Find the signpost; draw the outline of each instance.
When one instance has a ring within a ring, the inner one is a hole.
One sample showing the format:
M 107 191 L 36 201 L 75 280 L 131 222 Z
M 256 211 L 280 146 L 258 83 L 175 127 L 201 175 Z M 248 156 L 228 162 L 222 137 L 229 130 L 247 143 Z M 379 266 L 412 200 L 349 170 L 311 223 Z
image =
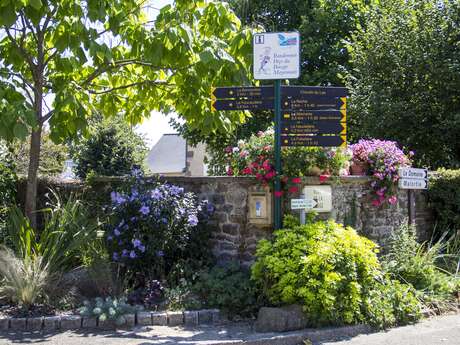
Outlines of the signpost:
M 275 126 L 274 145 L 275 167 L 277 174 L 275 178 L 275 196 L 281 191 L 281 146 L 303 146 L 342 147 L 346 146 L 346 102 L 347 90 L 342 87 L 292 86 L 281 86 L 281 79 L 294 79 L 300 77 L 300 37 L 298 32 L 278 32 L 276 33 L 256 33 L 253 38 L 253 71 L 255 79 L 264 80 L 274 80 L 274 86 L 245 87 L 219 87 L 211 89 L 211 110 L 274 110 L 274 120 Z M 281 197 L 275 197 L 274 206 L 274 221 L 275 229 L 281 228 Z M 303 207 L 311 205 L 312 199 L 294 199 L 294 205 L 301 205 L 303 210 L 310 207 Z M 305 219 L 305 211 L 302 218 Z
M 409 225 L 415 225 L 415 196 L 413 190 L 420 189 L 418 190 L 428 189 L 428 169 L 412 168 L 400 168 L 398 171 L 400 178 L 398 182 L 399 189 L 408 189 L 408 201 Z
M 312 199 L 307 199 L 304 198 L 300 199 L 291 199 L 291 209 L 294 210 L 298 210 L 313 209 L 316 205 L 316 201 Z

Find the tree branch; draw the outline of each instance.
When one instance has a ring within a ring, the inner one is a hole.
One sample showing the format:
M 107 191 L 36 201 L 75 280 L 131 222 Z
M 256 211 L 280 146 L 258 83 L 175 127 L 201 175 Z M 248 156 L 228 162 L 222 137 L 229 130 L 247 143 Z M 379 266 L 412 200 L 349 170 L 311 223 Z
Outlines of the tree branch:
M 17 41 L 11 34 L 8 28 L 5 27 L 5 31 L 8 37 L 12 43 L 20 52 L 26 60 L 28 63 L 32 73 L 33 74 L 35 67 L 36 67 L 30 55 L 25 49 L 23 45 L 19 45 Z
M 49 120 L 53 115 L 54 114 L 54 110 L 50 110 L 48 113 L 43 116 L 42 116 L 41 120 L 40 120 L 42 124 Z
M 4 75 L 16 77 L 22 80 L 22 82 L 35 91 L 35 89 L 31 82 L 28 80 L 21 74 L 9 71 L 4 71 L 0 70 L 0 74 L 4 74 Z
M 89 93 L 97 95 L 109 93 L 118 90 L 125 89 L 136 86 L 147 85 L 155 85 L 170 86 L 174 86 L 174 84 L 166 84 L 168 83 L 162 81 L 144 80 L 145 81 L 136 82 L 116 87 L 102 90 L 103 91 L 88 90 Z

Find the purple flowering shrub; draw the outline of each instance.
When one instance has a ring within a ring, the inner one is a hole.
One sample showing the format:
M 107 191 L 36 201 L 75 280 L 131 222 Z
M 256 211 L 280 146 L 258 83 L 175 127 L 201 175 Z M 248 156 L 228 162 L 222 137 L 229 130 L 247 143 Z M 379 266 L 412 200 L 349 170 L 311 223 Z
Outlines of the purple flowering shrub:
M 194 194 L 185 192 L 183 188 L 167 183 L 162 183 L 156 179 L 145 179 L 140 170 L 134 170 L 132 176 L 132 181 L 121 191 L 112 191 L 111 196 L 111 204 L 109 208 L 109 223 L 106 235 L 107 243 L 112 260 L 121 264 L 133 273 L 141 273 L 152 279 L 160 279 L 164 278 L 176 261 L 187 258 L 191 254 L 188 250 L 194 239 L 200 234 L 195 234 L 203 229 L 197 225 L 201 222 L 205 222 L 214 209 L 206 200 L 200 202 Z
M 352 161 L 358 162 L 367 163 L 369 167 L 369 172 L 373 179 L 371 183 L 373 194 L 372 204 L 377 207 L 382 205 L 386 202 L 394 205 L 397 201 L 396 192 L 397 194 L 397 186 L 396 184 L 399 179 L 398 168 L 411 166 L 411 158 L 414 152 L 410 151 L 408 156 L 399 148 L 396 142 L 374 139 L 370 140 L 361 140 L 356 144 L 350 145 L 353 155 Z

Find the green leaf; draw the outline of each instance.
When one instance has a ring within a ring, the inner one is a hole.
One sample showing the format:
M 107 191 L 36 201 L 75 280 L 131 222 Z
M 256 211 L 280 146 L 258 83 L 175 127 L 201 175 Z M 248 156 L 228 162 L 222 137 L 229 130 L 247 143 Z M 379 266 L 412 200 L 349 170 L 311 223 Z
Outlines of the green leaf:
M 13 131 L 15 137 L 19 138 L 22 140 L 23 140 L 27 137 L 28 133 L 28 129 L 27 128 L 24 124 L 20 123 L 18 123 L 14 126 Z
M 13 6 L 9 4 L 9 6 L 0 8 L 0 25 L 3 26 L 9 26 L 13 25 L 16 21 L 17 16 Z
M 41 0 L 29 0 L 28 3 L 30 5 L 37 10 L 38 10 L 42 7 L 42 3 Z

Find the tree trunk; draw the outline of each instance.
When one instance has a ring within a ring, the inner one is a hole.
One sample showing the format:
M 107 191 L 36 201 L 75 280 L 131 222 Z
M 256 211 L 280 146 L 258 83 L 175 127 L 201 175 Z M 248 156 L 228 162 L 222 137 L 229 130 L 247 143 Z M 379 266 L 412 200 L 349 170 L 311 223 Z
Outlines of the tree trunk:
M 25 200 L 25 213 L 30 222 L 30 224 L 35 230 L 37 225 L 36 208 L 37 186 L 37 179 L 40 156 L 41 146 L 41 142 L 42 124 L 40 123 L 37 128 L 32 131 L 30 145 L 30 151 L 28 172 L 27 183 L 26 195 Z

